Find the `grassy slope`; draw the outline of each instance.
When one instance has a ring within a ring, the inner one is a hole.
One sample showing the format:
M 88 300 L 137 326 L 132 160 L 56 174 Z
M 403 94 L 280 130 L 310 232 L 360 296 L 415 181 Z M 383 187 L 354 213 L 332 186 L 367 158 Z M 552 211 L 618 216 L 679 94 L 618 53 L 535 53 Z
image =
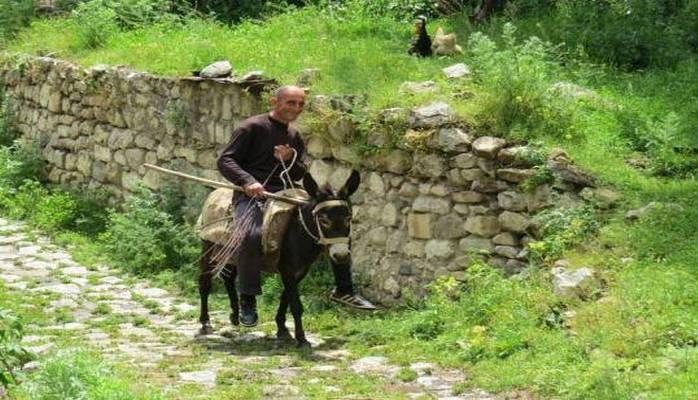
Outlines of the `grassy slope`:
M 565 147 L 579 165 L 587 168 L 624 195 L 623 210 L 653 201 L 674 202 L 683 208 L 661 210 L 654 216 L 631 226 L 624 221 L 622 210 L 611 212 L 599 236 L 566 253 L 574 266 L 590 265 L 602 271 L 609 284 L 605 301 L 561 305 L 549 293 L 549 278 L 543 270 L 534 273 L 529 281 L 509 281 L 484 273 L 471 276 L 474 290 L 449 296 L 451 289 L 444 285 L 418 310 L 359 315 L 311 301 L 308 329 L 347 338 L 347 346 L 360 353 L 371 353 L 374 346 L 381 346 L 399 362 L 429 359 L 468 369 L 475 385 L 495 390 L 525 389 L 566 398 L 629 398 L 644 392 L 651 398 L 690 398 L 698 393 L 698 355 L 695 348 L 698 337 L 698 271 L 694 261 L 698 255 L 698 212 L 691 206 L 698 189 L 696 181 L 653 178 L 631 168 L 623 161 L 632 154 L 619 133 L 622 127 L 611 112 L 595 111 L 581 114 L 580 135 L 568 141 L 543 137 L 547 144 Z M 153 28 L 129 32 L 112 38 L 102 50 L 90 51 L 75 49 L 74 25 L 66 20 L 36 22 L 10 49 L 31 53 L 43 49 L 87 65 L 97 63 L 126 64 L 138 69 L 169 75 L 181 75 L 221 58 L 229 58 L 238 71 L 262 69 L 285 82 L 291 82 L 304 67 L 320 67 L 323 77 L 316 88 L 317 92 L 371 92 L 372 106 L 412 104 L 423 99 L 394 96 L 402 81 L 438 78 L 439 69 L 458 60 L 418 60 L 404 55 L 410 27 L 383 20 L 336 22 L 306 10 L 277 17 L 263 25 L 247 23 L 232 30 L 210 23 L 190 22 L 185 29 Z M 684 132 L 695 132 L 698 83 L 690 79 L 698 70 L 695 60 L 688 60 L 674 70 L 626 74 L 589 68 L 590 78 L 581 82 L 609 101 L 648 117 L 661 118 L 671 110 L 679 115 Z M 555 307 L 576 311 L 568 329 L 549 327 L 543 321 Z M 684 135 L 678 139 L 692 142 L 697 138 Z M 462 58 L 468 64 L 469 53 Z

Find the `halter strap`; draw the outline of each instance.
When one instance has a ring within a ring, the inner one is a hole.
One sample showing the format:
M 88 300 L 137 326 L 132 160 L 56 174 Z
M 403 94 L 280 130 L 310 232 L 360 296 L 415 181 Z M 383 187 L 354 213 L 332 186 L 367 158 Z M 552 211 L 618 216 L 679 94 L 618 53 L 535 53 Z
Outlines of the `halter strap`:
M 349 203 L 347 201 L 343 200 L 327 200 L 317 204 L 313 209 L 312 212 L 313 216 L 314 216 L 321 210 L 325 208 L 343 206 L 348 208 L 349 207 Z
M 317 236 L 313 234 L 307 226 L 303 217 L 300 206 L 298 209 L 299 210 L 298 214 L 301 224 L 308 235 L 321 245 L 344 244 L 348 244 L 350 240 L 349 236 L 343 237 L 326 238 L 321 228 L 317 214 L 319 211 L 325 208 L 336 207 L 340 207 L 340 206 L 349 208 L 349 203 L 344 200 L 328 200 L 317 203 L 312 210 L 311 213 L 314 218 L 318 234 Z

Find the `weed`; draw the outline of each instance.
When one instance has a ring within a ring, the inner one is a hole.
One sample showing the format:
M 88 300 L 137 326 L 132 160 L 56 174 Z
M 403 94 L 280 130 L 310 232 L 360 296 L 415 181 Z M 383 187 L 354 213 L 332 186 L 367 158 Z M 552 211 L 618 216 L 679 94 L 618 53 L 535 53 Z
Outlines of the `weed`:
M 158 314 L 162 312 L 160 305 L 157 301 L 151 299 L 147 299 L 142 302 L 142 303 L 145 308 L 149 310 L 151 314 Z
M 42 362 L 37 371 L 27 377 L 27 379 L 17 390 L 14 398 L 38 400 L 63 399 L 73 398 L 138 400 L 143 399 L 161 399 L 160 395 L 154 392 L 140 393 L 129 388 L 128 382 L 124 379 L 119 377 L 116 370 L 105 362 L 97 355 L 88 351 L 79 349 L 61 350 L 56 355 Z
M 6 388 L 11 384 L 16 382 L 15 371 L 25 363 L 31 359 L 29 352 L 20 345 L 23 335 L 23 327 L 21 321 L 12 313 L 8 310 L 0 308 L 0 361 L 0 385 Z
M 109 315 L 112 311 L 112 307 L 105 303 L 99 303 L 96 308 L 95 307 L 94 313 L 98 315 Z
M 411 382 L 417 379 L 418 376 L 416 372 L 408 368 L 401 368 L 398 372 L 396 376 L 397 379 L 404 382 Z

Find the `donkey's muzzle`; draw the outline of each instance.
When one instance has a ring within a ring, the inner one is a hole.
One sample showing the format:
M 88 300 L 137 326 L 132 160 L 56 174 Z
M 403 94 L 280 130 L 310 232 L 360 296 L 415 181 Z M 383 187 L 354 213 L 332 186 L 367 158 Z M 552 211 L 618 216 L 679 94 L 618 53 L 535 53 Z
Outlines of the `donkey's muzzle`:
M 351 255 L 349 245 L 346 243 L 342 243 L 338 244 L 332 244 L 329 248 L 329 255 L 331 260 L 336 263 L 343 264 L 348 264 L 351 260 Z

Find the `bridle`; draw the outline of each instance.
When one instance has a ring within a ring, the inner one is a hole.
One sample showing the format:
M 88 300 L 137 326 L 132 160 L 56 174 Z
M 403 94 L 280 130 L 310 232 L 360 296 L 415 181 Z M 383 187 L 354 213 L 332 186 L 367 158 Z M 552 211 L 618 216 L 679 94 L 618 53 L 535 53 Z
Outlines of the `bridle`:
M 320 224 L 318 214 L 320 210 L 328 208 L 340 207 L 344 207 L 351 211 L 349 201 L 334 199 L 332 200 L 327 200 L 319 202 L 312 209 L 311 214 L 314 220 L 317 229 L 318 235 L 313 234 L 306 224 L 303 215 L 302 208 L 298 207 L 298 214 L 300 222 L 305 231 L 318 245 L 349 244 L 350 240 L 350 236 L 349 235 L 341 237 L 330 237 L 332 238 L 325 237 L 325 235 Z
M 306 224 L 303 215 L 302 207 L 298 207 L 298 212 L 299 220 L 304 230 L 318 245 L 350 244 L 350 236 L 326 238 L 319 221 L 318 212 L 323 209 L 337 207 L 345 207 L 351 215 L 351 207 L 348 201 L 344 200 L 334 199 L 318 202 L 312 209 L 311 214 L 314 220 L 317 229 L 318 235 L 313 234 Z M 283 159 L 281 162 L 283 168 L 280 174 L 285 190 L 287 181 L 293 189 L 293 181 L 289 175 L 289 171 L 292 165 L 296 162 L 297 156 L 296 150 L 292 148 L 293 154 L 291 163 L 287 166 Z

